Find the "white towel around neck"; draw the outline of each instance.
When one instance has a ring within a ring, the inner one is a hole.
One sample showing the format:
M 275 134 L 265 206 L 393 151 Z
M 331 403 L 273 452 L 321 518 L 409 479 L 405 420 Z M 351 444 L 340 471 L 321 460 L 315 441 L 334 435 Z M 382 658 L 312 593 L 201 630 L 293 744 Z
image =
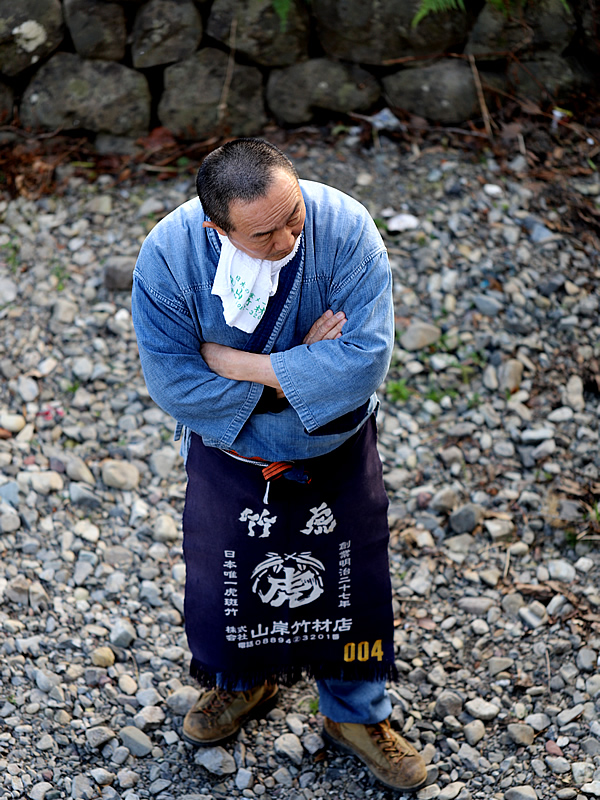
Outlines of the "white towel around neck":
M 221 252 L 211 293 L 220 297 L 222 302 L 225 321 L 228 326 L 238 328 L 247 333 L 253 333 L 266 309 L 269 298 L 275 294 L 277 290 L 280 270 L 295 257 L 300 243 L 300 235 L 296 240 L 293 250 L 282 259 L 275 261 L 254 258 L 236 248 L 227 237 L 219 234 L 221 242 Z

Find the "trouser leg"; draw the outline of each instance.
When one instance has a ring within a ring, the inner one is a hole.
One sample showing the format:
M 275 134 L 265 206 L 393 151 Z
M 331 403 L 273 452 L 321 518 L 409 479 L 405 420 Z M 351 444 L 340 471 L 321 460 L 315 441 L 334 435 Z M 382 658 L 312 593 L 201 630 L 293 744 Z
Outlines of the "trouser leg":
M 319 690 L 320 704 L 320 710 L 323 715 L 336 722 L 343 723 L 374 724 L 387 718 L 391 713 L 392 707 L 386 688 L 386 680 L 362 681 L 322 680 L 316 682 Z

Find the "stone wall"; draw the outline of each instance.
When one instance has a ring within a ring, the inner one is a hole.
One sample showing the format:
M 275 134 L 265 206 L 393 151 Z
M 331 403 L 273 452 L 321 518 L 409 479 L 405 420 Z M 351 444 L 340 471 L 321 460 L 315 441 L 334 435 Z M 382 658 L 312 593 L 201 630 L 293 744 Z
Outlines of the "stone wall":
M 561 0 L 531 0 L 510 19 L 482 0 L 465 0 L 466 11 L 428 16 L 415 28 L 411 24 L 421 0 L 291 0 L 285 20 L 269 0 L 7 0 L 0 0 L 0 114 L 4 123 L 14 120 L 28 129 L 79 130 L 134 138 L 161 124 L 183 139 L 204 139 L 213 135 L 257 135 L 270 119 L 283 126 L 296 126 L 350 113 L 371 114 L 384 106 L 449 126 L 481 115 L 481 99 L 475 83 L 478 74 L 486 101 L 493 106 L 509 95 L 544 103 L 561 102 L 572 93 L 598 84 L 600 13 L 595 15 L 596 0 L 570 0 L 568 9 Z

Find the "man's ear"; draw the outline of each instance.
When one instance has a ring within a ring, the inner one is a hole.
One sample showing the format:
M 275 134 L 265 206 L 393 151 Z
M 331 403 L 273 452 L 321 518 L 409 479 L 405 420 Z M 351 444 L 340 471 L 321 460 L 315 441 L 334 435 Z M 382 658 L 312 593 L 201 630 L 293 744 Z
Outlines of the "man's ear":
M 211 221 L 204 221 L 201 225 L 205 228 L 212 228 L 216 230 L 219 234 L 223 236 L 227 236 L 227 233 L 221 228 L 217 225 Z

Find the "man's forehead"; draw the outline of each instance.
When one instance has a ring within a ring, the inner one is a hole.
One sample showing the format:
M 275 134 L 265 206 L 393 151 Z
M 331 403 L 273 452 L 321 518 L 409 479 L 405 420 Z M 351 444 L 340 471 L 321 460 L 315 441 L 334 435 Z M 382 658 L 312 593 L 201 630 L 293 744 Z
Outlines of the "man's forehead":
M 251 227 L 253 235 L 263 232 L 268 232 L 284 225 L 303 205 L 302 193 L 297 178 L 287 173 L 281 172 L 280 176 L 275 179 L 264 196 L 249 201 L 238 199 L 232 200 L 230 204 L 230 219 L 236 229 Z M 265 221 L 275 224 L 272 229 L 269 223 L 265 229 L 264 225 Z
M 292 219 L 297 216 L 302 202 L 298 200 L 291 211 L 287 216 L 287 218 L 283 220 L 284 224 L 288 223 Z M 251 234 L 252 238 L 259 238 L 275 231 L 282 226 L 276 226 L 273 228 L 262 230 L 257 230 Z M 259 228 L 263 224 L 259 222 Z

